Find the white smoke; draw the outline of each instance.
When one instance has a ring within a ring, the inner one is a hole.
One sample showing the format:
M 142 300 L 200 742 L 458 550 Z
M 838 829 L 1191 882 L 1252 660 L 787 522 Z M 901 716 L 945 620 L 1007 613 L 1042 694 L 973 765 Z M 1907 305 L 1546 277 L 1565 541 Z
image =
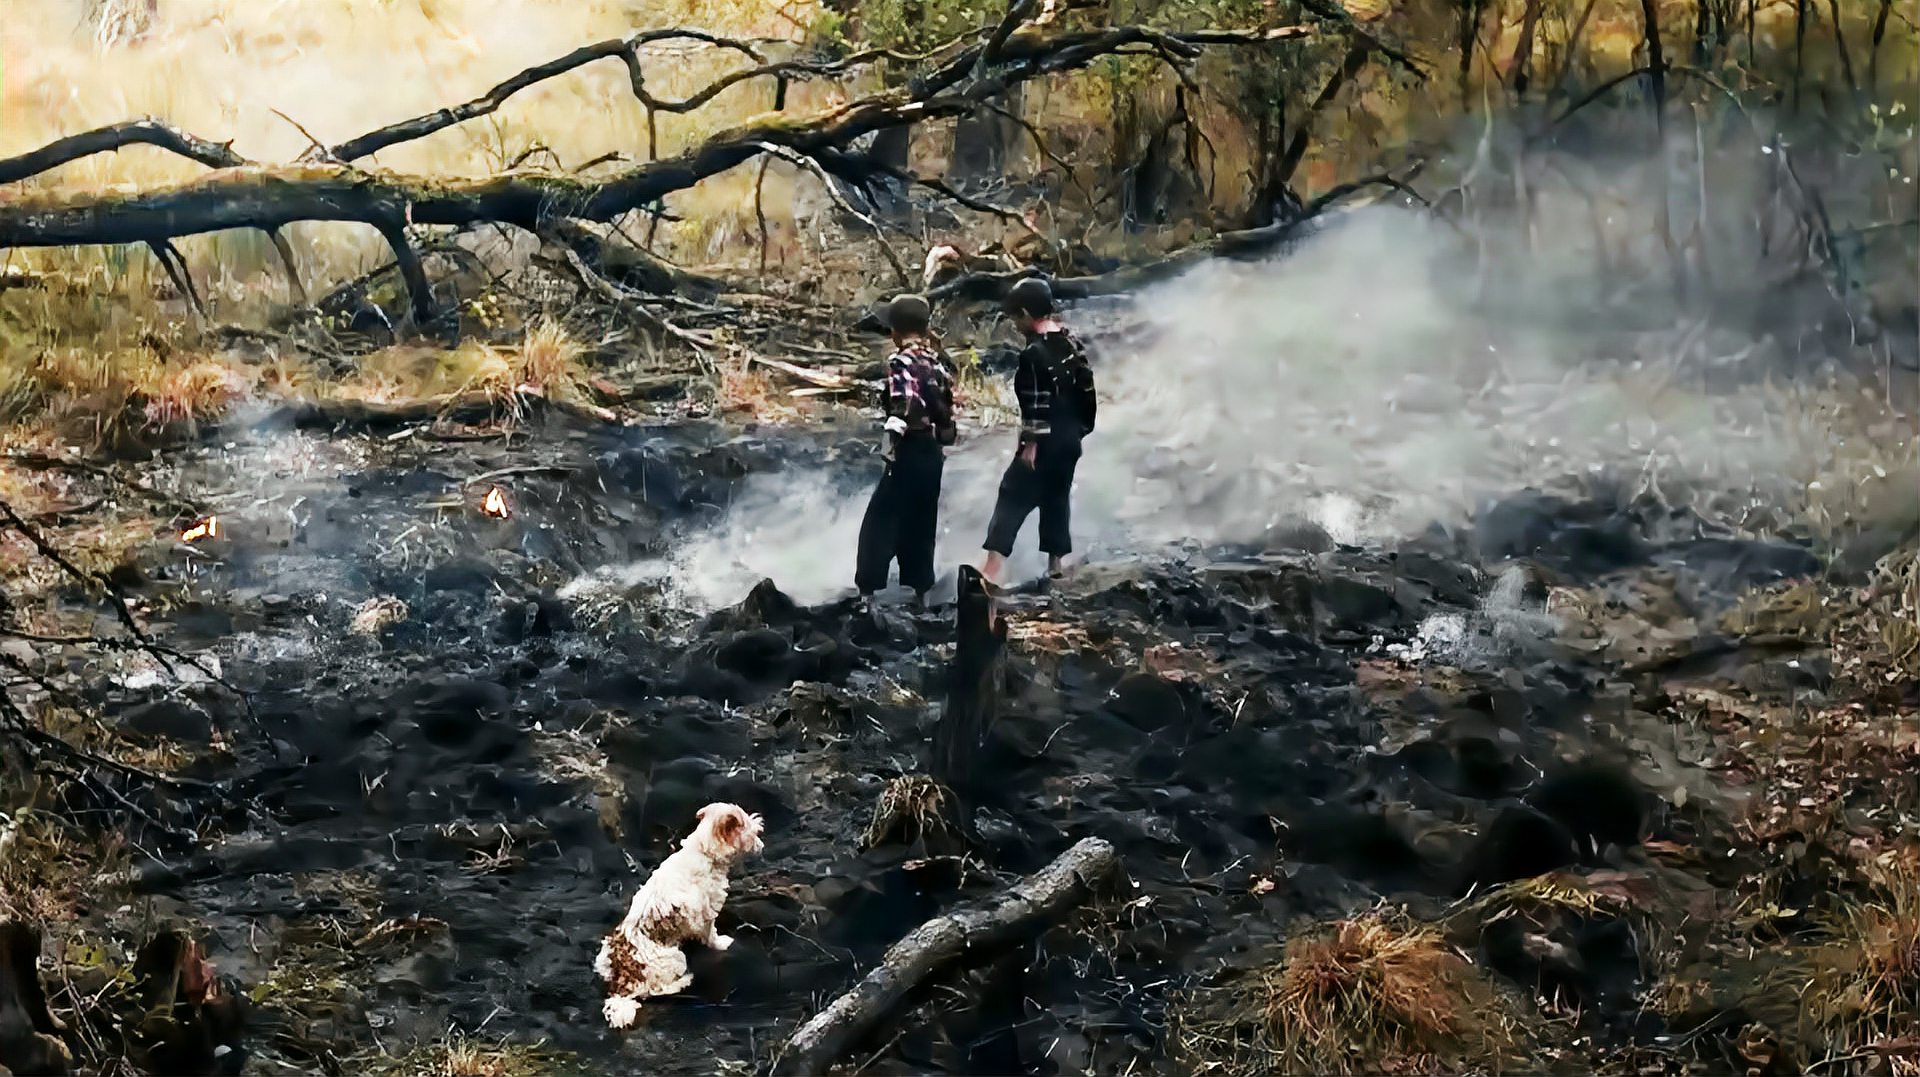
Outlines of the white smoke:
M 1679 376 L 1679 357 L 1752 356 L 1756 342 L 1720 339 L 1696 326 L 1601 337 L 1571 328 L 1596 292 L 1567 284 L 1588 252 L 1572 247 L 1536 256 L 1534 271 L 1509 275 L 1498 326 L 1473 301 L 1477 260 L 1463 239 L 1430 217 L 1378 206 L 1353 213 L 1290 252 L 1259 263 L 1215 261 L 1138 295 L 1117 317 L 1076 310 L 1068 318 L 1092 339 L 1101 415 L 1080 465 L 1073 509 L 1076 546 L 1090 556 L 1192 543 L 1258 542 L 1272 531 L 1314 522 L 1336 541 L 1355 543 L 1410 533 L 1434 521 L 1459 522 L 1483 496 L 1604 471 L 1642 483 L 1697 481 L 1784 497 L 1784 475 L 1806 472 L 1805 456 L 1826 446 L 1788 436 L 1766 393 L 1710 393 Z M 819 476 L 785 473 L 751 478 L 725 522 L 680 544 L 668 569 L 674 590 L 697 607 L 733 602 L 764 576 L 804 602 L 850 591 L 858 524 L 870 486 L 850 490 Z M 939 562 L 945 569 L 975 559 L 1014 435 L 1001 430 L 970 432 L 950 457 L 944 482 Z M 1032 520 L 1016 552 L 1015 577 L 1039 571 Z

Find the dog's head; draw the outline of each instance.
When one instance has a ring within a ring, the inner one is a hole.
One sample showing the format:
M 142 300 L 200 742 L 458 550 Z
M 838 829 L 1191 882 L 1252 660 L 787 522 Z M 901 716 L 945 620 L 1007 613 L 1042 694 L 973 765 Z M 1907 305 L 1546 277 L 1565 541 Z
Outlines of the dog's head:
M 728 803 L 712 803 L 700 809 L 697 815 L 698 823 L 689 843 L 703 845 L 710 856 L 723 861 L 730 861 L 744 855 L 760 852 L 763 846 L 761 837 L 764 825 L 761 815 L 749 813 L 739 806 Z

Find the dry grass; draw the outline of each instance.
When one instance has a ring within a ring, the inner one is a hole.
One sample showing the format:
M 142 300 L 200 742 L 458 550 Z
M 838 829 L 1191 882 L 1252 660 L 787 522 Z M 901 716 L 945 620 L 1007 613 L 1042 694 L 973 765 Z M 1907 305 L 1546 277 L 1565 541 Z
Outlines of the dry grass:
M 1374 912 L 1289 941 L 1277 962 L 1183 1000 L 1175 1014 L 1176 1047 L 1188 1067 L 1202 1073 L 1374 1073 L 1499 1071 L 1519 1062 L 1522 1036 L 1501 997 L 1483 974 L 1433 928 Z
M 720 369 L 717 391 L 717 403 L 720 411 L 729 415 L 763 423 L 779 423 L 795 421 L 802 413 L 800 407 L 784 388 L 777 385 L 765 369 L 754 365 L 743 355 L 738 362 L 730 362 Z
M 117 835 L 95 837 L 81 834 L 69 824 L 35 807 L 24 806 L 0 812 L 0 918 L 13 918 L 39 924 L 57 924 L 71 921 L 97 897 L 95 879 L 120 864 L 124 853 Z
M 1812 974 L 1802 995 L 1803 1022 L 1816 1031 L 1825 1048 L 1837 1055 L 1857 1052 L 1920 1028 L 1920 867 L 1911 855 L 1884 855 L 1871 869 L 1870 897 L 1843 909 L 1828 928 L 1829 939 L 1811 956 Z M 1894 1073 L 1920 1071 L 1913 1058 L 1907 1058 L 1905 1071 L 1896 1066 Z
M 893 778 L 886 785 L 875 807 L 873 815 L 862 837 L 862 847 L 868 849 L 895 842 L 904 844 L 951 835 L 952 829 L 948 821 L 950 809 L 947 791 L 930 777 L 918 774 L 908 774 Z
M 357 1059 L 363 1072 L 390 1077 L 537 1077 L 566 1072 L 578 1072 L 578 1068 L 569 1055 L 547 1048 L 544 1041 L 528 1044 L 519 1044 L 504 1040 L 491 1042 L 454 1032 L 441 1042 L 422 1046 L 399 1056 L 383 1055 Z
M 1616 872 L 1598 872 L 1586 877 L 1568 872 L 1554 872 L 1501 885 L 1457 906 L 1448 919 L 1449 923 L 1466 922 L 1483 925 L 1514 916 L 1537 918 L 1544 913 L 1563 912 L 1585 917 L 1617 917 L 1645 905 L 1650 896 L 1643 879 Z

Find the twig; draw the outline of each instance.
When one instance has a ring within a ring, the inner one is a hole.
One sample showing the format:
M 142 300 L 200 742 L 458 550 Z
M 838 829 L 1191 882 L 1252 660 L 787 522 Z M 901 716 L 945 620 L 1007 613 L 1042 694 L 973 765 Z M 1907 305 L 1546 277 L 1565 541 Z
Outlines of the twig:
M 575 276 L 587 287 L 619 309 L 628 313 L 647 326 L 703 349 L 715 347 L 717 343 L 711 336 L 677 326 L 649 310 L 642 303 L 639 296 L 598 274 L 570 247 L 560 245 L 560 254 Z
M 304 137 L 308 139 L 309 145 L 308 155 L 316 155 L 314 159 L 327 159 L 327 147 L 301 124 L 277 108 L 269 108 L 272 113 L 292 126 Z

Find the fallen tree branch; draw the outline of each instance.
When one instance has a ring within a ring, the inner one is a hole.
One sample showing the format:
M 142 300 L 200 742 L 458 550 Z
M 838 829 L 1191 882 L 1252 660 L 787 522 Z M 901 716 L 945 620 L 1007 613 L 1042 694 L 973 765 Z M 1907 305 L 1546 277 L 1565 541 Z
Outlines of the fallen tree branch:
M 564 218 L 552 222 L 548 236 L 580 256 L 586 265 L 615 283 L 636 291 L 660 295 L 685 294 L 712 296 L 727 290 L 726 282 L 673 265 L 644 251 L 615 227 L 604 237 L 580 220 Z
M 222 168 L 198 179 L 144 192 L 38 192 L 0 206 L 0 248 L 142 243 L 160 246 L 178 237 L 235 228 L 278 229 L 301 220 L 358 223 L 377 229 L 392 247 L 410 296 L 414 321 L 424 325 L 436 315 L 431 287 L 406 232 L 410 227 L 513 225 L 542 236 L 563 217 L 603 223 L 659 205 L 665 197 L 766 153 L 821 162 L 878 131 L 968 115 L 1021 82 L 1083 68 L 1109 55 L 1154 55 L 1187 81 L 1185 66 L 1211 45 L 1261 45 L 1306 34 L 1303 27 L 1168 34 L 1136 25 L 1047 34 L 1031 26 L 996 41 L 992 67 L 982 63 L 989 42 L 964 35 L 923 58 L 872 50 L 837 62 L 786 61 L 735 71 L 681 102 L 662 102 L 644 89 L 637 51 L 643 44 L 677 38 L 733 49 L 758 61 L 759 52 L 742 42 L 689 30 L 656 30 L 592 45 L 522 72 L 471 102 L 379 129 L 341 144 L 289 167 L 252 166 L 228 148 L 188 137 L 156 123 L 138 123 L 61 141 L 12 161 L 16 170 L 37 168 L 136 141 L 153 142 Z M 635 94 L 653 111 L 689 111 L 730 85 L 764 74 L 787 78 L 838 72 L 877 59 L 925 59 L 952 53 L 902 90 L 881 92 L 805 120 L 773 112 L 716 134 L 674 156 L 639 164 L 597 180 L 578 175 L 516 173 L 478 178 L 433 178 L 359 169 L 346 162 L 492 112 L 519 90 L 597 59 L 618 56 L 628 62 Z M 914 278 L 889 248 L 889 260 L 908 287 Z M 597 292 L 605 279 L 590 271 L 584 280 Z M 659 327 L 682 337 L 687 332 L 660 320 Z
M 678 326 L 647 308 L 642 301 L 643 297 L 626 289 L 602 276 L 587 265 L 578 253 L 570 247 L 562 246 L 560 252 L 565 264 L 582 285 L 618 309 L 650 328 L 704 350 L 716 346 L 716 341 L 710 335 Z
M 1053 921 L 1084 900 L 1119 869 L 1114 847 L 1100 838 L 1084 838 L 1036 874 L 1021 881 L 999 899 L 987 905 L 956 910 L 924 923 L 888 950 L 879 967 L 794 1032 L 771 1067 L 772 1075 L 822 1075 L 900 1005 L 914 989 L 948 966 L 973 959 L 1044 931 Z
M 522 90 L 601 59 L 627 57 L 645 45 L 672 39 L 698 41 L 743 53 L 756 62 L 763 60 L 757 50 L 742 42 L 697 31 L 681 29 L 657 29 L 586 45 L 554 60 L 524 70 L 491 88 L 484 95 L 459 105 L 388 125 L 335 145 L 322 154 L 310 151 L 302 160 L 349 163 L 395 145 L 416 140 L 474 118 L 490 114 Z
M 401 220 L 417 226 L 457 226 L 496 221 L 540 232 L 551 220 L 567 216 L 605 223 L 760 155 L 769 144 L 811 157 L 884 129 L 965 115 L 1017 83 L 1085 67 L 1102 57 L 1145 45 L 1170 62 L 1196 59 L 1205 44 L 1262 44 L 1282 31 L 1218 31 L 1174 36 L 1134 25 L 1051 35 L 1020 33 L 1007 40 L 1001 67 L 992 75 L 966 81 L 977 46 L 968 49 L 907 90 L 878 93 L 804 121 L 773 113 L 718 133 L 672 157 L 639 164 L 599 181 L 576 176 L 526 174 L 440 179 L 324 164 L 225 168 L 193 181 L 130 195 L 106 192 L 36 195 L 0 207 L 0 248 L 145 242 L 232 228 L 275 228 L 299 221 L 359 222 L 381 229 Z M 334 150 L 344 157 L 364 150 L 351 142 Z M 402 139 L 398 132 L 373 140 L 385 146 Z M 437 130 L 458 120 L 435 121 Z
M 214 168 L 234 167 L 245 163 L 245 159 L 233 151 L 230 143 L 216 143 L 191 135 L 150 117 L 110 125 L 60 139 L 31 152 L 0 160 L 0 184 L 16 182 L 82 158 L 139 144 L 154 146 Z

